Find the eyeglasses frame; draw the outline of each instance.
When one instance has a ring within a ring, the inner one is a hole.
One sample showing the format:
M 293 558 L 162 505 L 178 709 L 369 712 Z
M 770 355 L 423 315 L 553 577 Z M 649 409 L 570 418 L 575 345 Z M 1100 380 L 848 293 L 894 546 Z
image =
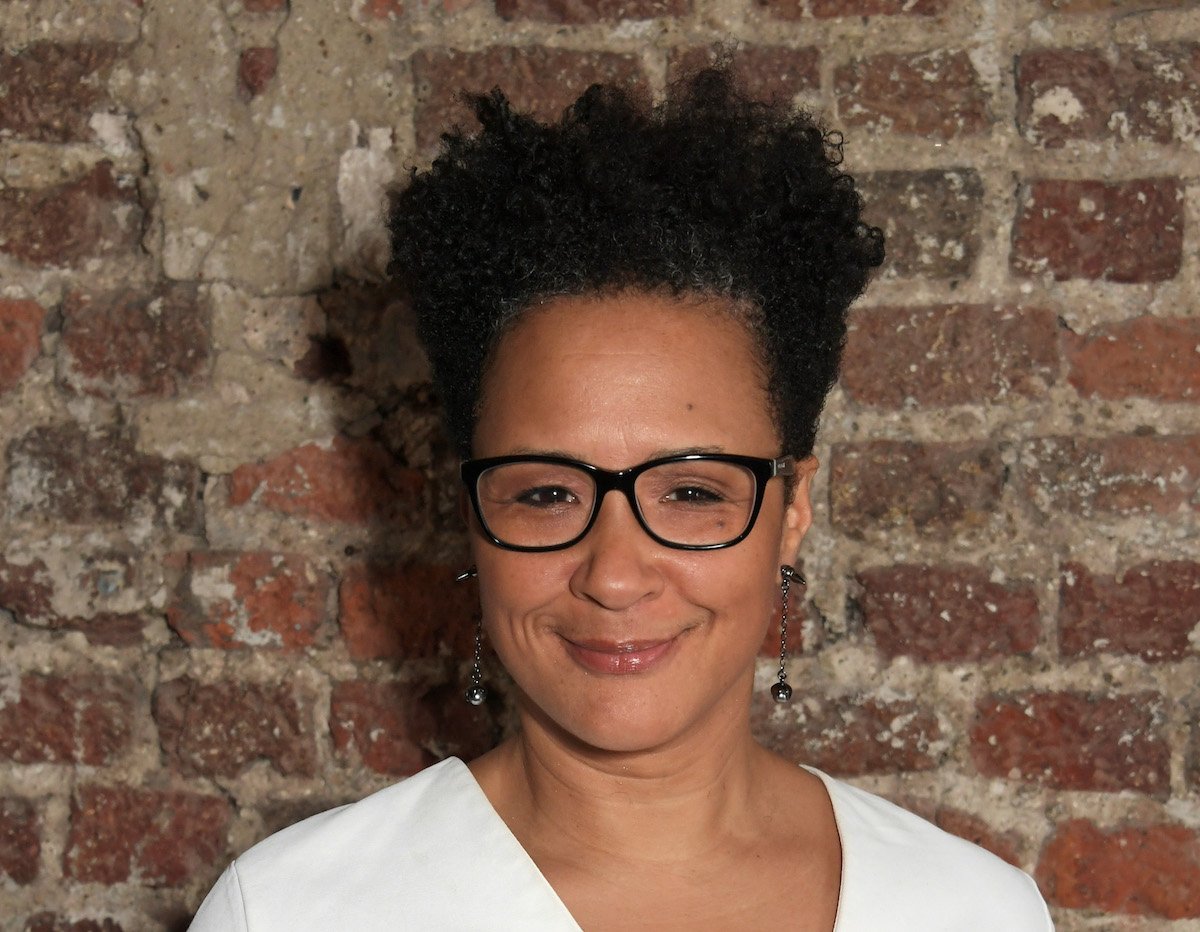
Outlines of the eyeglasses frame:
M 692 453 L 656 458 L 622 470 L 607 470 L 573 458 L 545 454 L 513 455 L 464 460 L 460 466 L 460 475 L 467 489 L 469 498 L 483 536 L 500 548 L 516 552 L 549 552 L 567 549 L 580 542 L 594 526 L 608 492 L 619 491 L 624 495 L 640 526 L 651 539 L 667 548 L 690 551 L 710 551 L 732 547 L 746 538 L 754 527 L 764 499 L 767 484 L 774 476 L 790 476 L 795 474 L 795 458 L 789 455 L 771 458 L 719 453 Z M 682 544 L 666 540 L 655 533 L 647 524 L 635 494 L 635 484 L 641 474 L 657 466 L 689 461 L 715 461 L 746 467 L 755 478 L 755 501 L 745 529 L 732 540 L 715 544 Z M 590 475 L 596 487 L 596 494 L 591 513 L 581 532 L 567 542 L 553 545 L 527 546 L 510 544 L 495 536 L 485 520 L 479 499 L 478 480 L 489 469 L 516 462 L 555 464 L 576 468 Z

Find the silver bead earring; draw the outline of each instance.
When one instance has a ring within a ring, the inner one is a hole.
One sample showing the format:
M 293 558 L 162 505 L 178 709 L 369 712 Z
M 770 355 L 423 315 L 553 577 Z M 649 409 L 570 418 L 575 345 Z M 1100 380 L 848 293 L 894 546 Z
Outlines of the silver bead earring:
M 470 674 L 468 687 L 464 694 L 467 702 L 473 706 L 478 706 L 484 703 L 489 692 L 482 684 L 481 656 L 482 652 L 482 616 L 477 619 L 474 640 L 474 656 Z M 456 581 L 464 581 L 471 578 L 476 578 L 478 574 L 476 566 L 471 566 L 456 577 Z
M 772 695 L 776 702 L 787 702 L 792 697 L 792 689 L 786 681 L 787 675 L 785 666 L 787 651 L 787 631 L 790 587 L 793 582 L 803 586 L 807 584 L 805 578 L 789 564 L 780 566 L 781 580 L 780 586 L 782 607 L 781 614 L 781 639 L 779 661 L 778 680 L 771 688 Z

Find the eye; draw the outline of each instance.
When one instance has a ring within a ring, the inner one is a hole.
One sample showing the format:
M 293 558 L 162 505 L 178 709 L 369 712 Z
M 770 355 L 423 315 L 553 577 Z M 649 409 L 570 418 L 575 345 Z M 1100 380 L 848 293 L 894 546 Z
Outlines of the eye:
M 557 505 L 572 504 L 578 503 L 578 497 L 568 489 L 560 486 L 541 486 L 528 489 L 515 496 L 515 501 L 520 504 L 529 505 L 535 507 L 552 507 Z
M 688 504 L 712 504 L 724 502 L 724 496 L 710 489 L 694 485 L 690 486 L 680 486 L 670 490 L 667 494 L 663 496 L 663 501 Z

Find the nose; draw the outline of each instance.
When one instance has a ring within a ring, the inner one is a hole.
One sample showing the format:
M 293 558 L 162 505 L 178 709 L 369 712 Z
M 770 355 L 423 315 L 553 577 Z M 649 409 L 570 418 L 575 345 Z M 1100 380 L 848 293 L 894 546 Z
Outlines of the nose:
M 582 548 L 583 558 L 572 575 L 570 583 L 572 593 L 611 611 L 620 611 L 631 608 L 643 600 L 656 597 L 662 590 L 662 578 L 653 561 L 651 551 L 660 546 L 647 535 L 640 525 L 629 501 L 619 492 L 613 490 L 601 501 L 595 522 L 586 537 L 576 546 Z

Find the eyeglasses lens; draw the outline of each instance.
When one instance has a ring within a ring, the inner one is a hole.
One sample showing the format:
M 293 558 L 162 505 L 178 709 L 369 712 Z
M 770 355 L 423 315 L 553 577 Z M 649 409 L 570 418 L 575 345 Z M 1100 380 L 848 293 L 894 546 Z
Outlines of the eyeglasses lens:
M 634 485 L 637 505 L 645 525 L 663 541 L 686 546 L 722 545 L 739 537 L 751 521 L 756 495 L 756 476 L 744 466 L 718 461 L 687 460 L 661 464 L 641 472 Z M 553 547 L 573 540 L 585 530 L 596 506 L 596 484 L 588 472 L 565 464 L 521 462 L 492 467 L 479 476 L 477 490 L 482 517 L 490 533 L 506 544 L 521 547 Z

